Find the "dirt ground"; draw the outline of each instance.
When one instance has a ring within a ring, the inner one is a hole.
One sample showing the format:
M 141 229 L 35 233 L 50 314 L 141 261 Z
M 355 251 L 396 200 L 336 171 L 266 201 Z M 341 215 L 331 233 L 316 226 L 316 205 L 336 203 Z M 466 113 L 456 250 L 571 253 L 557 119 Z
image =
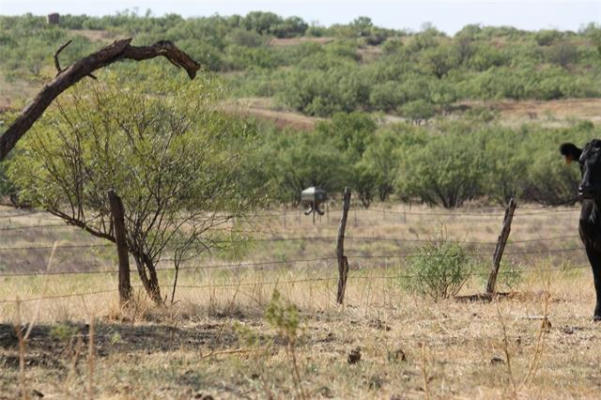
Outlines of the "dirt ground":
M 457 103 L 458 108 L 462 106 L 486 108 L 499 113 L 498 122 L 508 126 L 518 126 L 524 123 L 539 123 L 549 127 L 560 127 L 574 120 L 582 119 L 597 123 L 601 122 L 601 99 L 569 99 L 546 101 L 527 100 L 523 101 L 483 101 L 461 102 Z M 303 130 L 311 130 L 321 118 L 311 117 L 294 111 L 278 109 L 278 107 L 271 98 L 254 97 L 237 99 L 228 103 L 224 109 L 243 115 L 248 115 L 274 122 L 279 127 L 290 127 Z M 402 122 L 406 120 L 398 115 L 387 114 L 375 116 L 383 124 Z M 457 117 L 461 114 L 451 114 L 445 118 Z
M 398 282 L 350 284 L 346 307 L 337 307 L 333 302 L 334 285 L 312 285 L 312 290 L 332 294 L 330 302 L 314 295 L 308 302 L 306 285 L 279 286 L 286 297 L 300 304 L 300 326 L 295 338 L 295 363 L 290 351 L 290 336 L 283 335 L 265 319 L 263 311 L 269 302 L 249 302 L 248 297 L 231 290 L 217 293 L 213 306 L 194 292 L 187 293 L 177 305 L 162 310 L 148 309 L 138 315 L 117 313 L 98 315 L 94 322 L 93 354 L 90 358 L 90 324 L 83 321 L 62 321 L 34 326 L 26 346 L 24 373 L 19 373 L 18 339 L 12 324 L 0 324 L 0 399 L 11 399 L 18 396 L 20 378 L 32 398 L 39 392 L 49 399 L 83 398 L 91 387 L 96 399 L 136 399 L 143 396 L 150 399 L 235 398 L 367 398 L 402 399 L 443 398 L 543 398 L 548 399 L 597 398 L 601 385 L 600 325 L 591 321 L 593 293 L 589 272 L 584 269 L 577 272 L 560 272 L 549 277 L 533 274 L 527 278 L 519 294 L 491 303 L 450 300 L 437 303 L 399 291 Z M 101 295 L 96 301 L 115 301 Z M 251 297 L 257 294 L 254 288 L 245 293 Z M 298 371 L 300 385 L 295 378 L 295 364 Z

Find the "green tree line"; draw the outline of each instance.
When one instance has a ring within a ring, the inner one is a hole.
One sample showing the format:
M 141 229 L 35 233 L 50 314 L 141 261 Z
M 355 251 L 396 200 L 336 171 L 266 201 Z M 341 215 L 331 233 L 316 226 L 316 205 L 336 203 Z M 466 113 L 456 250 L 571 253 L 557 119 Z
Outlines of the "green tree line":
M 573 166 L 566 166 L 558 151 L 559 143 L 570 141 L 583 144 L 590 139 L 601 135 L 601 130 L 588 121 L 575 122 L 563 128 L 549 128 L 534 123 L 515 128 L 484 120 L 478 116 L 459 120 L 438 120 L 422 127 L 405 122 L 380 126 L 372 116 L 363 112 L 337 113 L 331 119 L 320 122 L 312 132 L 281 129 L 270 123 L 212 111 L 199 116 L 200 124 L 209 122 L 228 132 L 212 138 L 223 150 L 235 155 L 236 169 L 231 171 L 228 178 L 234 185 L 228 196 L 241 201 L 261 199 L 261 204 L 298 204 L 302 190 L 310 186 L 320 186 L 335 196 L 347 186 L 351 187 L 365 207 L 375 200 L 416 202 L 452 208 L 461 206 L 467 201 L 480 200 L 488 203 L 505 204 L 510 197 L 550 205 L 558 204 L 575 197 L 579 180 L 579 169 Z M 63 203 L 47 198 L 53 193 L 60 200 L 60 187 L 51 192 L 38 182 L 43 172 L 32 170 L 31 166 L 46 167 L 50 161 L 44 161 L 39 149 L 33 149 L 41 135 L 33 133 L 17 150 L 0 171 L 0 191 L 3 196 L 17 195 L 23 201 L 46 207 L 33 193 L 38 193 L 54 205 Z M 65 148 L 62 142 L 69 139 L 57 133 L 44 136 L 47 147 Z M 53 132 L 58 128 L 50 117 L 43 120 L 36 132 Z M 91 135 L 96 111 L 84 122 L 78 122 L 78 127 L 88 126 Z M 72 114 L 80 117 L 88 114 L 80 109 L 73 111 L 61 111 L 66 119 Z M 132 160 L 120 160 L 123 174 L 134 167 L 122 165 Z M 132 107 L 121 101 L 118 108 L 127 110 Z M 54 112 L 49 115 L 55 119 L 62 114 Z M 69 123 L 76 124 L 74 116 Z M 117 176 L 114 172 L 101 172 Z M 114 111 L 117 116 L 124 112 Z
M 331 120 L 321 122 L 311 133 L 272 129 L 262 136 L 256 157 L 261 161 L 261 177 L 258 182 L 267 182 L 274 189 L 273 198 L 283 202 L 298 201 L 301 190 L 309 186 L 320 186 L 331 193 L 340 193 L 345 186 L 350 186 L 365 206 L 376 200 L 410 201 L 452 208 L 462 206 L 466 201 L 481 200 L 489 203 L 504 204 L 512 197 L 548 205 L 556 205 L 574 198 L 580 178 L 578 168 L 566 166 L 558 151 L 559 144 L 566 141 L 583 143 L 601 134 L 601 130 L 588 121 L 576 122 L 565 128 L 549 128 L 534 124 L 513 128 L 475 118 L 453 121 L 440 120 L 427 126 L 416 126 L 407 122 L 379 127 L 367 113 L 336 113 Z

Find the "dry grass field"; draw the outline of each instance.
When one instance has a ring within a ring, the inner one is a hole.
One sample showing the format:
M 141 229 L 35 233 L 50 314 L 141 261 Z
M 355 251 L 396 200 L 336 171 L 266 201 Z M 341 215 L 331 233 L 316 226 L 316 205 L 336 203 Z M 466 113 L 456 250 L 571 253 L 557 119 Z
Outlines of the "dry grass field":
M 531 100 L 513 101 L 462 102 L 463 105 L 486 107 L 499 112 L 501 122 L 507 125 L 519 125 L 526 122 L 538 122 L 549 127 L 557 127 L 576 119 L 585 119 L 597 124 L 601 119 L 601 99 L 590 98 L 586 99 L 567 99 L 544 101 Z
M 601 326 L 592 322 L 594 295 L 591 274 L 576 234 L 578 211 L 574 208 L 544 208 L 525 206 L 517 209 L 498 288 L 510 294 L 489 302 L 452 299 L 436 302 L 405 289 L 406 267 L 416 246 L 441 237 L 461 243 L 479 262 L 460 296 L 482 293 L 503 214 L 502 209 L 468 208 L 456 212 L 420 207 L 378 205 L 366 210 L 353 207 L 349 215 L 345 248 L 351 267 L 344 307 L 336 305 L 337 269 L 335 257 L 335 239 L 340 210 L 331 204 L 326 215 L 314 221 L 295 210 L 269 210 L 236 222 L 232 228 L 253 238 L 250 242 L 188 262 L 181 272 L 174 303 L 159 309 L 152 306 L 138 287 L 133 304 L 125 311 L 118 307 L 115 249 L 82 234 L 43 213 L 30 214 L 23 211 L 0 208 L 0 399 L 21 398 L 20 387 L 29 398 L 61 399 L 70 398 L 122 399 L 263 398 L 311 398 L 448 399 L 533 398 L 550 399 L 597 398 L 601 387 Z M 173 272 L 168 261 L 159 266 L 163 294 L 170 297 Z M 34 323 L 21 352 L 14 325 Z M 279 321 L 268 316 L 273 306 L 282 313 Z M 510 269 L 520 272 L 512 280 L 502 273 Z M 52 263 L 46 267 L 53 243 L 57 245 Z M 282 295 L 278 303 L 271 300 L 275 288 Z M 289 305 L 294 304 L 298 313 L 290 312 Z M 48 274 L 18 275 L 44 271 Z
M 269 45 L 279 47 L 296 46 L 303 43 L 311 43 L 326 44 L 335 40 L 335 38 L 331 37 L 300 37 L 296 38 L 274 38 L 270 40 Z

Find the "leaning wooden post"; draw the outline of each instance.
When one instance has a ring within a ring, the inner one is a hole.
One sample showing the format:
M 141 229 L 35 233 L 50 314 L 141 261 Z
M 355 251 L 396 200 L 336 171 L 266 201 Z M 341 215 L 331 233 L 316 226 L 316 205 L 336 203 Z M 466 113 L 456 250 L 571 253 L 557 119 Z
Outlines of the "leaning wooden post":
M 496 281 L 502 257 L 507 240 L 510 233 L 511 225 L 515 209 L 516 209 L 516 203 L 513 198 L 511 198 L 506 209 L 501 233 L 500 233 L 493 257 L 493 262 L 486 289 L 486 293 L 492 296 L 495 292 Z
M 336 251 L 339 271 L 339 276 L 337 298 L 337 303 L 342 304 L 343 303 L 345 291 L 349 268 L 347 257 L 344 254 L 344 237 L 348 213 L 350 206 L 351 191 L 347 186 L 344 191 L 343 210 L 338 232 L 337 245 Z
M 124 211 L 123 204 L 119 196 L 112 189 L 108 191 L 108 197 L 110 204 L 118 255 L 119 263 L 119 289 L 120 305 L 123 306 L 131 299 L 132 290 L 130 280 L 129 258 L 126 237 L 124 219 Z

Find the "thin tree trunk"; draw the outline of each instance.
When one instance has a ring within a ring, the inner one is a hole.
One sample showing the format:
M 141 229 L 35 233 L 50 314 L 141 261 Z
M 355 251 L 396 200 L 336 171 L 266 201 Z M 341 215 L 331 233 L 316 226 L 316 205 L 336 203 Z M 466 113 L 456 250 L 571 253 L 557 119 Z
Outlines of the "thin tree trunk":
M 161 293 L 155 266 L 150 260 L 149 263 L 146 263 L 146 267 L 149 273 L 149 284 L 148 293 L 151 298 L 156 305 L 163 305 L 163 300 L 161 296 Z
M 154 303 L 159 306 L 163 305 L 163 301 L 161 297 L 160 287 L 154 264 L 150 258 L 146 254 L 140 253 L 134 253 L 134 257 L 138 271 L 139 277 L 145 290 Z
M 114 233 L 116 241 L 119 263 L 119 290 L 120 304 L 123 308 L 131 299 L 132 289 L 130 281 L 129 255 L 126 240 L 126 234 L 124 220 L 124 213 L 123 204 L 120 197 L 112 189 L 108 191 L 108 197 L 110 204 L 113 221 Z
M 146 289 L 149 296 L 154 301 L 156 305 L 163 305 L 163 300 L 161 296 L 161 293 L 155 266 L 153 262 L 148 255 L 144 254 L 143 256 L 144 264 L 148 273 L 147 287 Z

